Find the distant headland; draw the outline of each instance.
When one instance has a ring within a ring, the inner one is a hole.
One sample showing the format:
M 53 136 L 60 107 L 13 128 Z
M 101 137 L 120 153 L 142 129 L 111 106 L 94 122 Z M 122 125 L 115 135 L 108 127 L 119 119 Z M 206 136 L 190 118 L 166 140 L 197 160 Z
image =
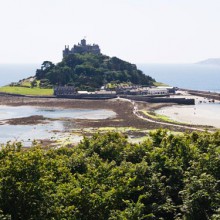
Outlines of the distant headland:
M 204 60 L 197 63 L 197 64 L 212 65 L 216 65 L 220 66 L 220 58 L 211 58 Z

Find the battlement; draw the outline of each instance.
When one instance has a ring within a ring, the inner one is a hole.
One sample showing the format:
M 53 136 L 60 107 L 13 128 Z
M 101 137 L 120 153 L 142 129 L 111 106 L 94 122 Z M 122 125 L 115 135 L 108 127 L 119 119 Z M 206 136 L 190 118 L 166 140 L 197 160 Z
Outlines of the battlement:
M 70 49 L 68 48 L 70 47 L 65 45 L 65 49 L 63 51 L 63 57 L 67 56 L 71 54 L 75 54 L 77 53 L 81 54 L 88 53 L 97 54 L 101 54 L 101 52 L 99 47 L 100 46 L 96 44 L 90 45 L 91 44 L 86 44 L 86 40 L 84 39 L 83 39 L 80 41 L 82 42 L 75 45 Z

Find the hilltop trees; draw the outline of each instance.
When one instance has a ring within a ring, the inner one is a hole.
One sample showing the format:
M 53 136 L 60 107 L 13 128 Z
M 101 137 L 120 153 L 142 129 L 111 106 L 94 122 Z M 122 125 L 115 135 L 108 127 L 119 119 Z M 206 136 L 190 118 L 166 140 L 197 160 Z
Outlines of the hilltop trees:
M 206 220 L 211 219 L 216 220 L 220 218 L 220 187 L 219 183 L 220 157 L 220 131 L 213 134 L 194 132 L 190 134 L 174 135 L 165 130 L 159 130 L 151 134 L 148 140 L 140 144 L 132 144 L 128 142 L 126 137 L 118 133 L 96 134 L 91 139 L 86 138 L 77 146 L 70 148 L 63 148 L 46 150 L 37 145 L 28 150 L 23 150 L 19 144 L 8 144 L 0 150 L 0 215 L 1 219 L 85 219 L 98 220 L 107 219 L 111 220 L 126 219 L 197 219 Z
M 131 64 L 120 59 L 116 57 L 111 58 L 107 56 L 101 54 L 97 55 L 88 53 L 84 54 L 75 54 L 69 55 L 63 58 L 62 62 L 55 65 L 49 61 L 46 61 L 42 64 L 41 69 L 36 70 L 36 76 L 37 80 L 48 79 L 51 85 L 73 85 L 79 89 L 86 88 L 91 90 L 98 89 L 105 84 L 113 82 L 119 83 L 126 82 L 130 82 L 134 84 L 147 85 L 151 85 L 155 80 L 148 76 L 147 76 L 137 69 L 135 65 Z

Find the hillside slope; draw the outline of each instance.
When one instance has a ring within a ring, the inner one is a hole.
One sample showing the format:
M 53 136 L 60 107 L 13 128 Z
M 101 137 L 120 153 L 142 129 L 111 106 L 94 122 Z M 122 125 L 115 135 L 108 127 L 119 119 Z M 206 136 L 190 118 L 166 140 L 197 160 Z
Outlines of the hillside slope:
M 64 57 L 62 61 L 57 64 L 56 65 L 49 61 L 44 61 L 41 67 L 41 69 L 37 69 L 36 74 L 37 79 L 52 85 L 72 85 L 79 89 L 85 89 L 89 90 L 98 89 L 102 86 L 107 83 L 119 83 L 128 82 L 133 84 L 144 85 L 152 85 L 155 80 L 149 76 L 145 75 L 142 71 L 137 69 L 136 65 L 130 63 L 122 60 L 116 57 L 110 57 L 101 54 L 97 55 L 88 53 L 84 54 L 74 54 Z

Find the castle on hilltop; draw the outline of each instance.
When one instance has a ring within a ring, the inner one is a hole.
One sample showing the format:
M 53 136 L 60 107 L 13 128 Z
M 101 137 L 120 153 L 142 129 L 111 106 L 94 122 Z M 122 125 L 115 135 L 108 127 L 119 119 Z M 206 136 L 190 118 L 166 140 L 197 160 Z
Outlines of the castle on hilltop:
M 80 44 L 79 42 L 78 45 L 74 45 L 71 49 L 70 51 L 68 44 L 67 47 L 65 44 L 65 49 L 63 51 L 63 57 L 67 56 L 71 54 L 75 54 L 77 53 L 81 54 L 88 53 L 97 54 L 101 54 L 101 52 L 99 46 L 100 45 L 94 44 L 92 45 L 86 44 L 86 40 L 84 39 L 82 39 Z

